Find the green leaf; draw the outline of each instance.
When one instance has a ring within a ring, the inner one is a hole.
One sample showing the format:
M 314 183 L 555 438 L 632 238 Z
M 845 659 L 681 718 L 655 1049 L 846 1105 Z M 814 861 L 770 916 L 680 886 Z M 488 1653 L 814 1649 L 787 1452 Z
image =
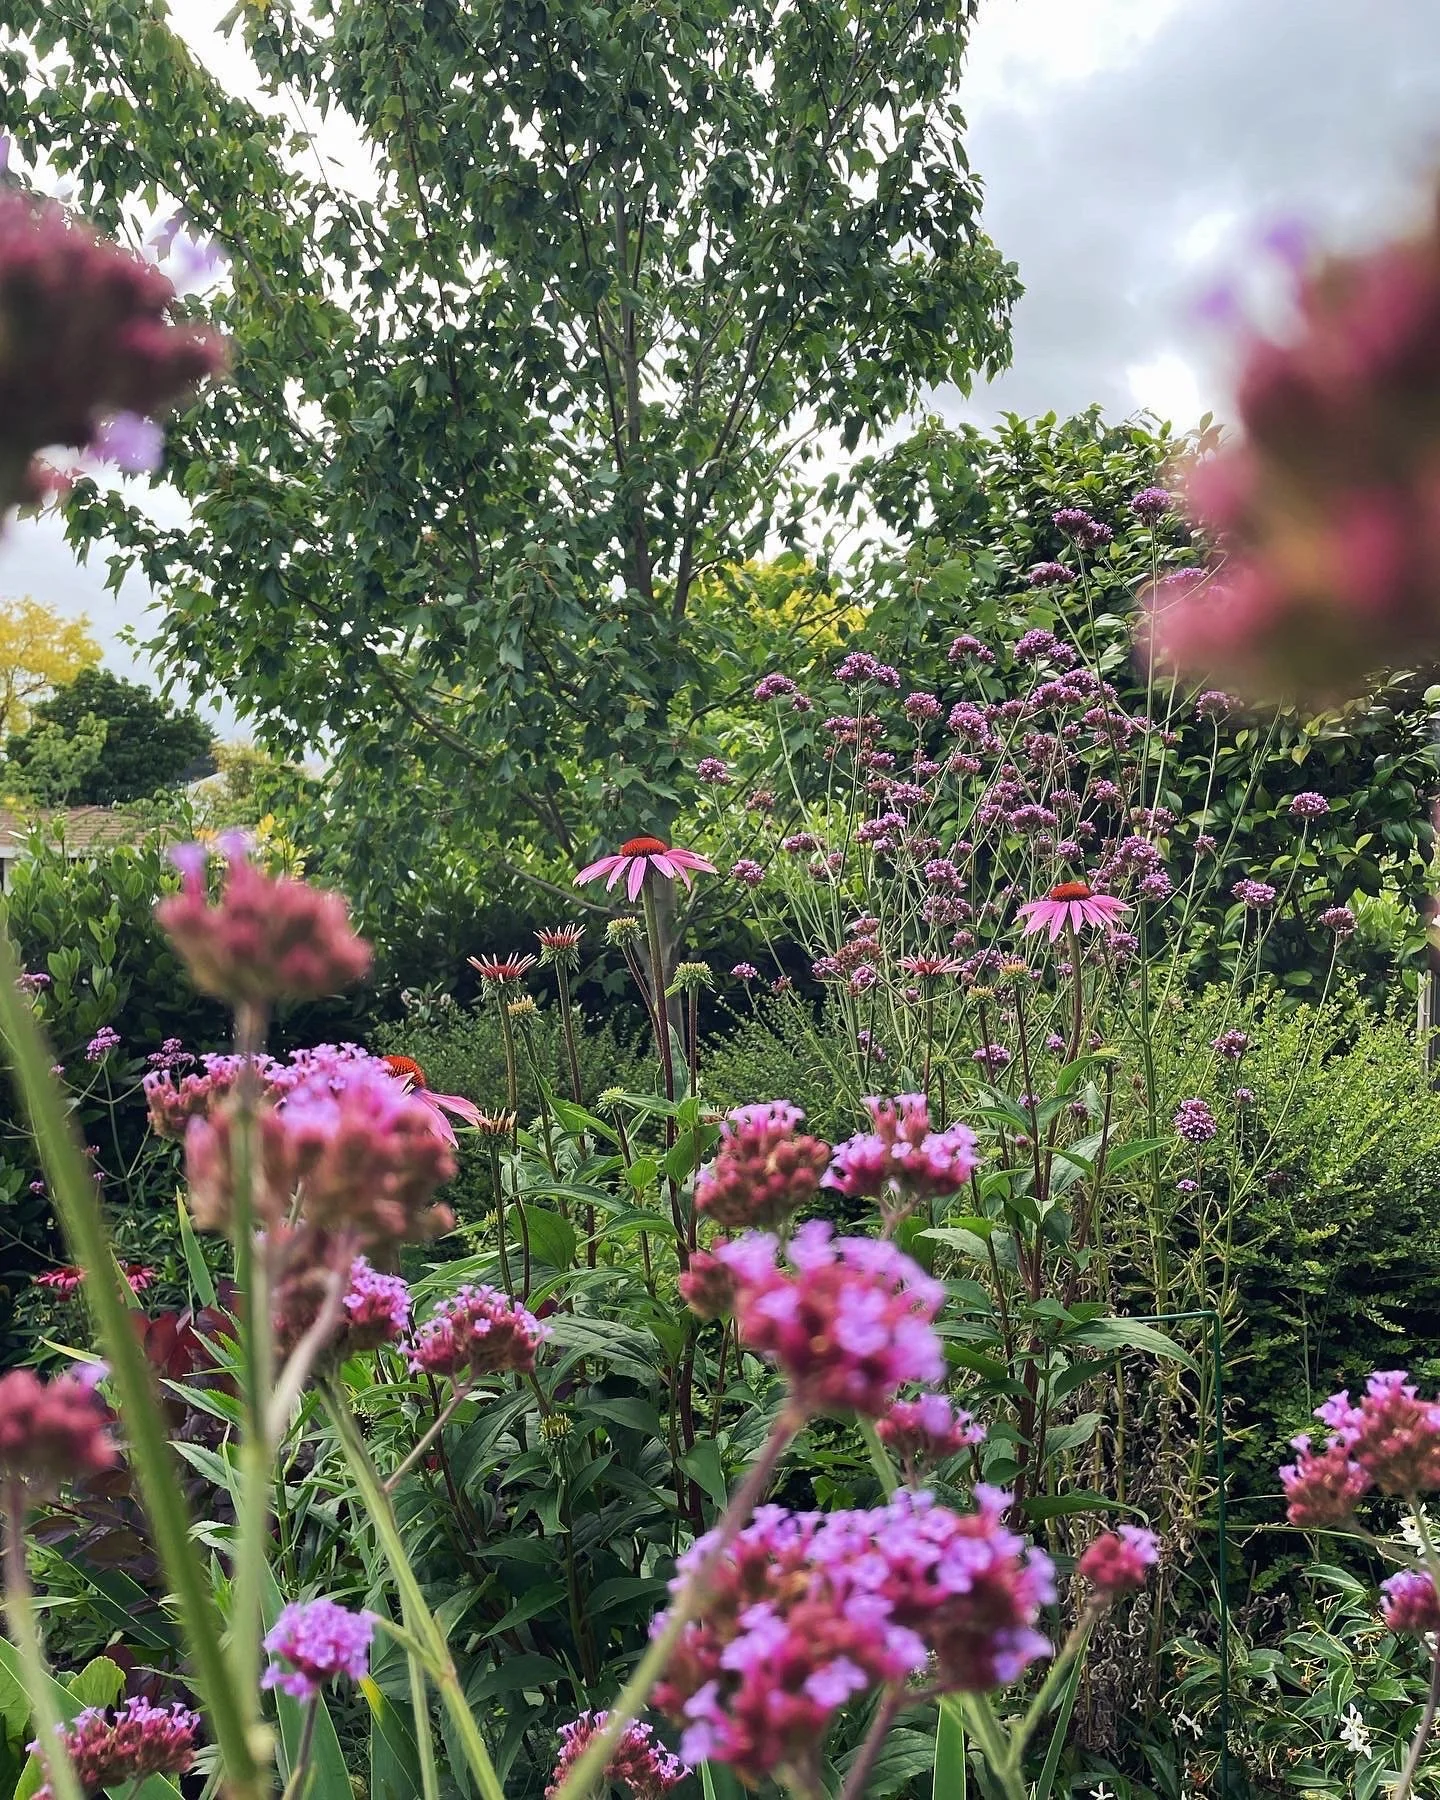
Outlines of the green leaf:
M 964 1226 L 955 1225 L 927 1228 L 918 1233 L 919 1237 L 956 1249 L 965 1254 L 988 1263 L 989 1255 L 986 1239 L 994 1230 L 993 1222 L 981 1221 L 986 1227 L 984 1236 Z
M 387 1699 L 373 1679 L 367 1675 L 358 1683 L 371 1712 L 370 1757 L 370 1800 L 414 1800 L 421 1791 L 420 1765 L 414 1735 L 404 1714 Z
M 1091 1321 L 1065 1333 L 1063 1340 L 1067 1344 L 1099 1349 L 1131 1348 L 1141 1350 L 1158 1358 L 1178 1361 L 1187 1368 L 1194 1369 L 1195 1365 L 1191 1355 L 1167 1335 L 1153 1326 L 1125 1318 L 1110 1318 Z
M 1028 1518 L 1040 1522 L 1055 1518 L 1095 1512 L 1129 1512 L 1138 1517 L 1146 1516 L 1140 1509 L 1099 1493 L 1083 1490 L 1074 1490 L 1063 1495 L 1035 1496 L 1024 1501 L 1022 1508 Z
M 88 1707 L 103 1708 L 113 1705 L 126 1684 L 124 1671 L 109 1657 L 100 1656 L 91 1660 L 68 1684 L 71 1693 L 83 1709 Z
M 192 1289 L 203 1307 L 212 1308 L 217 1305 L 217 1294 L 211 1274 L 190 1220 L 189 1211 L 183 1191 L 177 1191 L 176 1200 L 178 1231 Z
M 968 1800 L 968 1777 L 965 1724 L 959 1705 L 948 1697 L 940 1705 L 934 1755 L 932 1800 Z
M 680 1458 L 680 1466 L 698 1482 L 719 1510 L 723 1511 L 728 1500 L 728 1490 L 718 1444 L 714 1438 L 704 1437 L 699 1439 L 690 1451 Z
M 533 1256 L 556 1269 L 567 1269 L 574 1263 L 577 1245 L 577 1236 L 574 1228 L 569 1222 L 553 1212 L 529 1205 L 523 1205 L 522 1210 Z

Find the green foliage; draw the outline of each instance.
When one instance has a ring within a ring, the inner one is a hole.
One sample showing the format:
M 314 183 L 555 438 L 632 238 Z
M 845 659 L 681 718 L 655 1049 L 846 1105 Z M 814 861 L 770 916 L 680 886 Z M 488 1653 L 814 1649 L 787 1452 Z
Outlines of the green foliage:
M 1440 1232 L 1434 1199 L 1440 1186 L 1440 1109 L 1406 1018 L 1381 1018 L 1351 989 L 1321 1006 L 1286 1009 L 1275 993 L 1240 1002 L 1215 990 L 1168 1015 L 1156 1045 L 1162 1080 L 1212 1102 L 1231 1152 L 1207 1158 L 1206 1186 L 1229 1212 L 1235 1301 L 1227 1351 L 1244 1487 L 1257 1494 L 1273 1493 L 1275 1467 L 1290 1436 L 1311 1425 L 1310 1412 L 1325 1396 L 1379 1368 L 1407 1366 L 1427 1384 L 1440 1376 L 1431 1323 L 1440 1311 Z M 1238 1069 L 1207 1053 L 1210 1040 L 1225 1028 L 1241 1029 L 1252 1041 Z M 1254 1092 L 1254 1104 L 1237 1110 L 1231 1097 L 1237 1084 Z
M 7 773 L 13 784 L 41 801 L 112 806 L 212 771 L 213 732 L 193 713 L 178 710 L 143 685 L 126 681 L 101 668 L 86 668 L 67 685 L 33 707 L 33 722 L 24 733 L 12 734 L 6 744 Z
M 1210 442 L 1209 428 L 1185 440 L 1146 420 L 1110 425 L 1096 409 L 1067 420 L 1009 418 L 994 432 L 930 422 L 887 454 L 860 464 L 840 497 L 852 507 L 870 506 L 899 540 L 899 550 L 878 556 L 864 570 L 855 593 L 872 611 L 866 642 L 903 670 L 910 686 L 943 692 L 954 679 L 945 655 L 955 632 L 972 632 L 998 651 L 1031 627 L 1050 629 L 1079 650 L 1084 664 L 1112 681 L 1129 713 L 1163 718 L 1175 736 L 1154 783 L 1152 803 L 1176 814 L 1175 839 L 1202 829 L 1219 841 L 1219 860 L 1210 882 L 1218 899 L 1241 877 L 1269 880 L 1288 897 L 1266 953 L 1292 993 L 1315 995 L 1323 985 L 1331 943 L 1308 923 L 1324 906 L 1382 894 L 1398 898 L 1403 917 L 1398 935 L 1359 950 L 1356 962 L 1382 974 L 1406 962 L 1423 939 L 1417 912 L 1429 891 L 1433 837 L 1428 808 L 1437 786 L 1436 696 L 1417 675 L 1394 673 L 1363 701 L 1315 718 L 1287 710 L 1265 718 L 1234 709 L 1228 720 L 1204 721 L 1133 653 L 1136 595 L 1161 572 L 1204 563 L 1206 549 L 1175 514 L 1149 526 L 1128 509 L 1140 489 L 1173 481 L 1178 460 Z M 1194 921 L 1187 949 L 1196 975 L 1213 977 L 1230 966 L 1228 899 Z M 1113 542 L 1081 557 L 1051 518 L 1057 507 L 1081 506 L 1114 531 Z M 975 675 L 971 695 L 1000 700 L 1030 690 L 1032 670 L 1007 666 L 1003 657 L 997 668 Z M 1294 792 L 1320 790 L 1333 808 L 1301 841 L 1286 806 Z M 1030 589 L 1024 575 L 1037 562 L 1059 560 L 1082 574 L 1073 585 Z
M 171 431 L 171 471 L 195 510 L 190 529 L 159 529 L 125 501 L 80 483 L 68 512 L 77 541 L 114 536 L 120 569 L 138 561 L 168 600 L 161 633 L 168 663 L 243 702 L 270 748 L 292 754 L 331 732 L 346 811 L 379 810 L 398 834 L 424 835 L 427 793 L 461 826 L 521 830 L 570 859 L 593 842 L 673 819 L 688 790 L 683 744 L 689 721 L 743 665 L 733 613 L 691 605 L 703 572 L 744 562 L 776 534 L 794 539 L 809 502 L 794 482 L 815 428 L 835 429 L 849 446 L 903 414 L 925 388 L 1003 364 L 1017 279 L 978 228 L 979 188 L 966 163 L 956 80 L 975 0 L 774 8 L 684 0 L 663 19 L 612 1 L 381 12 L 353 1 L 305 15 L 263 4 L 233 14 L 273 103 L 263 113 L 223 92 L 142 0 L 115 0 L 98 15 L 87 0 L 21 0 L 0 82 L 0 127 L 20 130 L 77 183 L 77 203 L 109 227 L 162 188 L 235 253 L 232 291 L 215 309 L 234 341 L 236 377 L 203 397 Z M 374 198 L 357 199 L 315 176 L 308 141 L 288 122 L 292 100 L 350 122 L 377 177 Z M 167 93 L 164 109 L 136 103 L 138 91 Z

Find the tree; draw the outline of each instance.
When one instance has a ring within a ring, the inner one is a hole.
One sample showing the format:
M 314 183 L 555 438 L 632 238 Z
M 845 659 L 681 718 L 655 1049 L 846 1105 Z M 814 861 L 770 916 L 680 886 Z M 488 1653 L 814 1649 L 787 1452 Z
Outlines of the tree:
M 0 601 L 0 733 L 25 731 L 33 704 L 54 689 L 74 680 L 81 670 L 99 663 L 101 650 L 90 634 L 88 618 L 67 619 L 31 597 Z
M 303 9 L 257 0 L 232 14 L 271 93 L 352 122 L 376 171 L 374 199 L 337 192 L 281 104 L 262 113 L 218 89 L 173 36 L 153 0 L 14 0 L 11 55 L 0 71 L 0 128 L 28 131 L 77 183 L 77 202 L 112 230 L 163 189 L 233 252 L 233 294 L 216 308 L 235 341 L 234 381 L 201 397 L 171 434 L 171 471 L 195 507 L 190 530 L 159 529 L 123 500 L 80 483 L 68 513 L 77 543 L 110 534 L 167 598 L 159 645 L 170 668 L 225 691 L 250 714 L 267 749 L 293 757 L 327 737 L 340 796 L 404 792 L 396 830 L 425 830 L 425 784 L 450 807 L 455 830 L 506 827 L 569 859 L 629 828 L 666 827 L 686 801 L 691 718 L 740 675 L 725 613 L 692 606 L 698 581 L 779 541 L 798 545 L 810 506 L 805 463 L 822 441 L 851 448 L 905 412 L 925 389 L 1004 364 L 1016 278 L 978 227 L 979 188 L 966 162 L 956 80 L 976 0 L 829 0 L 778 10 L 767 0 L 670 0 L 658 9 L 616 0 L 438 0 L 405 9 L 355 0 Z
M 10 735 L 6 748 L 12 785 L 44 803 L 107 805 L 132 800 L 214 771 L 212 731 L 194 713 L 178 710 L 142 685 L 118 678 L 107 669 L 89 668 L 34 708 L 34 721 L 27 732 Z

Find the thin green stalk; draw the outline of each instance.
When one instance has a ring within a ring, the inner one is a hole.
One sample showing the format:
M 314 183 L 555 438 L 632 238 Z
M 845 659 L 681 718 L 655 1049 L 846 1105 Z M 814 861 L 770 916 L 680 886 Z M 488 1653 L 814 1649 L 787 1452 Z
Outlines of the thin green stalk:
M 422 1800 L 439 1800 L 439 1785 L 425 1684 L 425 1672 L 420 1658 L 412 1652 L 407 1656 L 413 1721 L 422 1783 Z
M 406 1622 L 425 1649 L 432 1678 L 451 1719 L 467 1763 L 480 1788 L 482 1800 L 505 1800 L 492 1760 L 464 1696 L 444 1635 L 426 1603 L 408 1558 L 388 1493 L 371 1461 L 342 1389 L 332 1378 L 322 1384 L 323 1399 L 398 1589 Z
M 50 1071 L 55 1058 L 17 984 L 21 970 L 7 930 L 0 930 L 0 1025 L 70 1255 L 88 1273 L 83 1292 L 93 1315 L 127 1430 L 130 1463 L 136 1473 L 167 1582 L 175 1594 L 200 1696 L 228 1778 L 231 1800 L 260 1800 L 266 1789 L 256 1756 L 268 1754 L 269 1735 L 257 1712 L 258 1691 L 238 1685 L 222 1648 L 222 1624 L 205 1569 L 191 1542 L 178 1460 L 170 1447 L 153 1377 L 130 1319 L 130 1296 L 110 1249 L 93 1184 L 67 1118 L 61 1093 Z
M 1042 1684 L 1016 1729 L 1011 1734 L 1012 1757 L 1018 1767 L 1026 1745 L 1040 1722 L 1053 1703 L 1056 1693 L 1071 1667 L 1081 1655 L 1105 1606 L 1103 1601 L 1092 1599 L 1087 1605 L 1059 1653 L 1053 1660 Z
M 304 1717 L 301 1736 L 291 1774 L 281 1800 L 297 1800 L 306 1790 L 310 1773 L 310 1764 L 320 1700 L 318 1693 L 309 1702 Z
M 948 1696 L 941 1702 L 945 1707 L 958 1704 L 972 1737 L 980 1749 L 992 1776 L 1002 1789 L 1007 1800 L 1028 1800 L 1021 1775 L 1011 1758 L 1010 1751 L 992 1708 L 983 1694 L 969 1694 L 961 1696 Z
M 63 1737 L 63 1722 L 55 1702 L 35 1616 L 27 1566 L 24 1529 L 26 1500 L 23 1484 L 17 1481 L 8 1484 L 5 1509 L 5 1614 L 10 1638 L 18 1653 L 34 1715 L 41 1762 L 58 1800 L 85 1800 Z

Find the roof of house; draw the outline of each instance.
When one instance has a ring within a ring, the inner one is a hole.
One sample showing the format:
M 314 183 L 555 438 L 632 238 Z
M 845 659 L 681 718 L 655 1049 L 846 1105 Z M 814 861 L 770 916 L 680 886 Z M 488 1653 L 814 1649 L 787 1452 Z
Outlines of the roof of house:
M 0 858 L 13 857 L 23 852 L 25 841 L 37 826 L 45 828 L 47 837 L 61 837 L 68 848 L 81 851 L 133 844 L 142 834 L 142 828 L 132 816 L 110 808 L 93 805 L 58 809 L 39 808 L 22 813 L 0 806 Z

